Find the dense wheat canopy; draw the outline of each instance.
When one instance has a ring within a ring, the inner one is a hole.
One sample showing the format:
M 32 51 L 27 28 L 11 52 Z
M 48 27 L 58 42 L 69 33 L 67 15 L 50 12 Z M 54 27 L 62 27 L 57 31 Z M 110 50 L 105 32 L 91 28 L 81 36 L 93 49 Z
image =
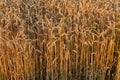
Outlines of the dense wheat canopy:
M 0 0 L 0 80 L 120 80 L 120 0 Z

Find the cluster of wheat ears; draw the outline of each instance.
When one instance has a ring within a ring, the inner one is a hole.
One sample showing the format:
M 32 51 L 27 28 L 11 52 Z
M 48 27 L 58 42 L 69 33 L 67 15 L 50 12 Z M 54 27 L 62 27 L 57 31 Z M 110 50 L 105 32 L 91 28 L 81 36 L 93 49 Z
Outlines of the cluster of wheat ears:
M 61 0 L 0 0 L 0 80 L 120 80 L 120 8 L 119 10 L 120 5 L 120 1 L 118 0 Z

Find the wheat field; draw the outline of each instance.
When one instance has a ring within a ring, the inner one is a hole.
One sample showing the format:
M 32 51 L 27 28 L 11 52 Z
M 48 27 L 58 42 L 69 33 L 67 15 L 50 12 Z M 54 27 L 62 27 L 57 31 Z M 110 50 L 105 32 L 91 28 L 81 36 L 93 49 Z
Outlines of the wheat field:
M 0 0 L 0 80 L 120 80 L 120 0 Z

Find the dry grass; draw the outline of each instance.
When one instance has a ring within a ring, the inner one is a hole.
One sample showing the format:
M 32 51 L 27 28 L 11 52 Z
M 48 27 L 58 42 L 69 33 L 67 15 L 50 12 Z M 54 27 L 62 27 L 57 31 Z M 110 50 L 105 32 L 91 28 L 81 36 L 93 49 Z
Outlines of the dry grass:
M 119 0 L 83 0 L 79 1 L 75 0 L 57 0 L 59 1 L 53 0 L 0 0 L 0 80 L 120 80 L 120 68 L 119 70 L 120 62 L 120 15 L 119 8 L 120 4 Z

